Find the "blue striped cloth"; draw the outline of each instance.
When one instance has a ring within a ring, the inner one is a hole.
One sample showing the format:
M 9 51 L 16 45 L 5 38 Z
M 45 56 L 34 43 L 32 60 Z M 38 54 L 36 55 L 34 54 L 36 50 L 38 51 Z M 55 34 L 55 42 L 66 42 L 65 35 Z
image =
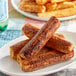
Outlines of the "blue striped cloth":
M 7 30 L 1 33 L 0 34 L 0 48 L 10 41 L 14 39 L 19 37 L 20 35 L 21 37 L 21 33 L 22 34 L 20 30 Z M 8 76 L 2 73 L 0 73 L 0 76 Z
M 25 22 L 25 20 L 17 19 L 10 19 L 8 25 L 7 30 L 3 32 L 0 32 L 0 48 L 5 44 L 14 39 L 19 38 L 17 37 L 21 36 L 22 32 L 21 31 L 22 27 Z
M 0 48 L 4 45 L 10 41 L 19 37 L 20 35 L 21 37 L 21 31 L 19 30 L 7 30 L 1 33 L 0 34 Z
M 12 40 L 13 40 L 21 36 L 22 34 L 21 30 L 22 26 L 23 25 L 25 21 L 20 20 L 10 19 L 9 22 L 7 30 L 3 31 L 5 32 L 0 32 L 0 48 Z M 0 76 L 8 76 L 4 74 L 0 72 Z

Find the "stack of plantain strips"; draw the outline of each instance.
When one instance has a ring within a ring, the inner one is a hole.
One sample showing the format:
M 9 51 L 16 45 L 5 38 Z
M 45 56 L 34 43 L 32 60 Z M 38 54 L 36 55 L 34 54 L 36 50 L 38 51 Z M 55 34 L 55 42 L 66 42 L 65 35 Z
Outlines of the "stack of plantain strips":
M 29 24 L 25 24 L 23 28 L 22 27 L 22 32 L 28 37 L 30 38 L 26 40 L 26 39 L 11 46 L 10 47 L 10 54 L 11 58 L 17 61 L 20 65 L 23 71 L 27 71 L 28 72 L 37 70 L 51 65 L 54 64 L 64 61 L 68 60 L 74 56 L 74 46 L 71 42 L 67 41 L 63 34 L 57 33 L 55 33 L 60 26 L 60 21 L 55 17 L 51 17 L 47 23 L 41 28 L 36 26 L 37 25 Z

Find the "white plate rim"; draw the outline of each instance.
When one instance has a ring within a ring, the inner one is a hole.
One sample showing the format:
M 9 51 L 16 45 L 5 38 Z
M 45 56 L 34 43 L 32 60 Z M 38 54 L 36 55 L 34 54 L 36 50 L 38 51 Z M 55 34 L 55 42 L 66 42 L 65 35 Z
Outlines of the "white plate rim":
M 65 69 L 71 65 L 72 65 L 73 62 L 71 62 L 71 63 L 65 66 L 64 65 L 64 69 L 63 67 L 55 70 L 51 72 L 50 71 L 46 73 L 46 72 L 39 74 L 40 73 L 33 74 L 34 76 L 37 75 L 43 75 L 52 74 L 62 70 Z M 9 72 L 3 69 L 0 69 L 0 73 L 1 72 L 8 75 L 14 75 L 12 76 L 16 75 L 14 76 L 20 76 L 31 75 L 31 73 L 29 74 L 24 73 L 26 74 L 19 74 L 21 73 L 18 74 Z
M 65 65 L 64 67 L 61 67 L 52 71 L 44 72 L 39 74 L 39 73 L 36 73 L 32 75 L 47 75 L 47 74 L 51 74 L 59 71 L 64 69 L 70 66 L 74 62 L 76 58 L 72 60 L 69 64 Z M 5 74 L 8 74 L 8 75 L 24 76 L 24 75 L 31 75 L 31 73 L 30 74 L 26 74 L 26 73 L 22 75 L 22 74 L 16 74 L 16 73 L 12 73 L 5 70 L 1 68 L 0 69 L 1 72 L 5 73 Z M 2 48 L 0 48 L 0 50 L 10 45 L 10 43 L 13 43 L 15 41 L 19 39 L 20 41 L 22 40 L 25 39 L 25 36 L 22 36 L 11 41 L 7 44 L 4 45 Z M 63 31 L 64 33 L 65 31 Z M 69 33 L 70 33 L 70 32 Z M 71 32 L 72 33 L 72 32 Z M 26 37 L 27 38 L 27 37 Z M 23 38 L 23 39 L 22 38 Z M 21 40 L 20 39 L 21 39 Z M 70 61 L 70 60 L 69 60 Z
M 33 19 L 44 21 L 48 21 L 50 19 L 48 18 L 40 18 L 36 16 L 32 16 L 34 15 L 28 13 L 21 10 L 15 5 L 14 0 L 11 0 L 11 3 L 15 10 L 18 10 L 16 11 L 22 14 L 25 16 L 26 16 Z M 61 21 L 63 21 L 71 19 L 76 18 L 76 15 L 73 15 L 71 16 L 59 18 L 57 18 Z

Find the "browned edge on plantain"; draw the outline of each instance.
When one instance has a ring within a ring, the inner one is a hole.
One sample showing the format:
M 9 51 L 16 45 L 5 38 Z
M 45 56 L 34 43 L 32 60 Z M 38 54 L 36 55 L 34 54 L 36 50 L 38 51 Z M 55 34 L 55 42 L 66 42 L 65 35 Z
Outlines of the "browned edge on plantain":
M 11 46 L 10 47 L 10 54 L 11 58 L 16 60 L 17 58 L 17 56 L 22 48 L 28 43 L 30 39 L 26 39 L 28 40 L 23 40 Z M 64 35 L 63 35 L 59 33 L 55 34 L 61 38 L 64 38 L 65 39 Z
M 46 44 L 45 46 L 51 48 L 52 48 L 59 51 L 64 53 L 68 53 L 74 49 L 74 45 L 69 41 L 68 40 L 61 37 L 60 38 L 56 32 L 49 40 Z M 33 36 L 40 30 L 40 26 L 39 28 L 38 26 L 33 24 L 27 24 L 29 23 L 25 24 L 23 28 L 22 27 L 23 34 L 30 38 L 30 39 L 34 37 Z
M 52 16 L 48 21 L 37 33 L 25 46 L 21 49 L 20 54 L 21 57 L 30 59 L 31 57 L 35 55 L 44 47 L 48 40 L 52 37 L 55 32 L 59 27 L 60 26 L 60 22 L 56 17 Z

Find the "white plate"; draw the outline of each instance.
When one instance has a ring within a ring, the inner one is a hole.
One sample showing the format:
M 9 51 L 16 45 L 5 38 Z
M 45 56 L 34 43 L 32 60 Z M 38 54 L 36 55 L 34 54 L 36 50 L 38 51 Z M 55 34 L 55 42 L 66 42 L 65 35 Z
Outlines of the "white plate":
M 73 63 L 75 60 L 76 62 L 76 56 L 75 56 L 71 59 L 67 61 L 66 61 L 53 65 L 47 67 L 33 72 L 23 72 L 20 67 L 18 63 L 10 58 L 9 54 L 10 56 L 10 53 L 9 46 L 14 44 L 22 40 L 27 39 L 25 36 L 21 36 L 21 37 L 14 40 L 10 42 L 4 46 L 0 49 L 0 71 L 5 73 L 9 75 L 19 76 L 23 76 L 27 75 L 25 76 L 29 75 L 33 75 L 31 76 L 37 75 L 35 76 L 40 75 L 44 75 L 54 73 L 63 69 L 67 67 Z M 76 34 L 71 32 L 61 32 L 59 33 L 63 33 L 67 39 L 74 43 L 74 45 L 76 45 L 75 41 L 76 43 Z M 75 51 L 76 53 L 76 50 Z
M 20 3 L 20 0 L 11 0 L 11 2 L 13 6 L 17 11 L 25 16 L 35 19 L 39 20 L 48 21 L 49 18 L 42 18 L 38 17 L 35 13 L 31 13 L 22 11 L 19 7 Z M 74 16 L 71 16 L 59 18 L 60 21 L 68 20 L 69 19 L 76 18 L 76 15 L 72 15 Z

